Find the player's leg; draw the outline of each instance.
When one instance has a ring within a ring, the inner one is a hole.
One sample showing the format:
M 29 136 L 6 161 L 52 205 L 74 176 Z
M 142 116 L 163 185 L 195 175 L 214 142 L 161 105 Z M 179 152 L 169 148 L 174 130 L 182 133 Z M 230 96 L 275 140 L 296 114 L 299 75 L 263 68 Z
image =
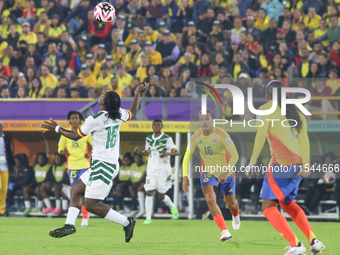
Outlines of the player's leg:
M 85 206 L 88 211 L 97 215 L 109 221 L 117 223 L 123 226 L 125 231 L 125 242 L 129 242 L 133 235 L 134 225 L 135 225 L 135 221 L 133 218 L 129 218 L 117 212 L 101 202 L 101 200 L 97 199 L 85 198 Z
M 232 238 L 231 234 L 229 232 L 223 216 L 221 211 L 217 204 L 216 199 L 216 195 L 214 191 L 214 186 L 212 185 L 204 185 L 202 188 L 203 194 L 204 196 L 210 212 L 216 224 L 220 229 L 222 233 L 222 235 L 220 239 L 222 241 L 226 241 L 231 238 Z
M 61 193 L 62 195 L 62 213 L 63 213 L 68 210 L 68 201 L 70 200 L 71 186 L 63 184 L 62 185 Z
M 232 215 L 232 226 L 234 230 L 238 230 L 240 227 L 241 223 L 239 213 L 239 205 L 236 200 L 236 194 L 235 196 L 236 188 L 236 181 L 233 175 L 230 175 L 223 184 L 221 183 L 219 184 L 219 188 L 222 193 L 223 193 L 225 202 L 227 207 L 229 208 Z
M 52 208 L 51 203 L 48 195 L 47 192 L 51 190 L 53 185 L 51 182 L 47 182 L 40 185 L 40 193 L 43 200 L 46 206 L 45 210 L 42 211 L 43 214 L 45 214 L 53 212 L 53 206 Z
M 137 193 L 139 205 L 140 206 L 140 210 L 136 216 L 136 218 L 138 218 L 144 215 L 145 211 L 145 194 L 144 185 L 145 183 L 143 182 L 139 185 Z
M 56 200 L 56 206 L 52 213 L 54 215 L 58 215 L 62 212 L 61 205 L 61 198 L 62 194 L 61 196 L 62 184 L 60 183 L 56 183 L 54 184 L 53 185 L 55 198 Z
M 159 190 L 158 197 L 159 199 L 164 202 L 165 206 L 166 204 L 170 209 L 173 216 L 173 219 L 177 220 L 179 216 L 179 214 L 177 208 L 173 202 L 171 200 L 169 196 L 168 196 L 164 193 L 160 193 L 160 191 Z
M 29 214 L 31 211 L 30 197 L 30 193 L 34 192 L 33 191 L 32 187 L 31 186 L 33 185 L 28 185 L 24 187 L 23 188 L 23 193 L 25 208 L 24 214 L 25 216 L 29 215 Z M 42 203 L 41 206 L 42 208 Z
M 138 183 L 133 183 L 128 187 L 130 195 L 132 199 L 132 210 L 131 213 L 127 216 L 131 216 L 131 217 L 135 216 L 138 212 L 138 202 L 137 197 Z
M 163 178 L 159 178 L 156 183 L 156 187 L 158 192 L 158 198 L 162 201 L 170 208 L 173 218 L 173 219 L 177 220 L 179 216 L 179 213 L 177 208 L 173 202 L 171 201 L 170 197 L 165 194 L 171 187 L 171 183 L 168 178 L 170 177 L 165 177 Z
M 153 196 L 156 185 L 157 178 L 153 176 L 147 176 L 146 179 L 146 183 L 144 184 L 144 188 L 146 192 L 145 206 L 146 212 L 146 219 L 143 224 L 151 224 L 151 218 L 153 210 Z
M 124 213 L 123 204 L 123 196 L 124 190 L 126 183 L 123 182 L 118 184 L 114 192 L 114 209 L 121 213 Z
M 296 224 L 305 235 L 307 237 L 310 247 L 312 255 L 313 254 L 317 254 L 321 252 L 325 247 L 324 244 L 317 239 L 311 226 L 304 212 L 301 207 L 294 202 L 294 200 L 297 194 L 300 181 L 301 178 L 296 178 L 291 181 L 295 183 L 295 190 L 294 188 L 288 196 L 287 196 L 285 200 L 280 203 L 281 207 L 288 213 Z
M 43 208 L 43 198 L 41 194 L 41 184 L 36 184 L 31 188 L 35 191 L 33 191 L 35 194 L 38 200 L 38 203 L 37 203 L 35 208 L 31 210 L 33 211 L 31 212 L 40 212 Z M 29 191 L 32 193 L 32 190 Z
M 60 228 L 54 229 L 48 234 L 52 237 L 59 238 L 72 234 L 76 233 L 75 223 L 80 211 L 81 207 L 83 203 L 83 199 L 85 191 L 86 186 L 82 179 L 80 179 L 72 186 L 71 193 L 71 199 L 70 204 L 67 215 L 66 221 L 64 226 Z M 89 178 L 89 172 L 87 172 L 83 175 L 85 175 L 84 180 Z

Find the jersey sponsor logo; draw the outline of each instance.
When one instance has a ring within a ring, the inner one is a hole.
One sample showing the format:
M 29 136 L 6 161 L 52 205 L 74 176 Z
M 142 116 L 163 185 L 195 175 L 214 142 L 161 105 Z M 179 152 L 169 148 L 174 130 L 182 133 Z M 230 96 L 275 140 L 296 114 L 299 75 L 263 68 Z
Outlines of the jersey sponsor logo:
M 218 139 L 217 138 L 214 138 L 213 137 L 212 142 L 216 144 L 218 141 Z
M 201 139 L 199 142 L 199 143 L 203 143 Z
M 227 144 L 230 145 L 233 143 L 233 142 L 229 136 L 226 140 Z
M 209 181 L 209 178 L 204 178 L 203 181 L 204 183 Z

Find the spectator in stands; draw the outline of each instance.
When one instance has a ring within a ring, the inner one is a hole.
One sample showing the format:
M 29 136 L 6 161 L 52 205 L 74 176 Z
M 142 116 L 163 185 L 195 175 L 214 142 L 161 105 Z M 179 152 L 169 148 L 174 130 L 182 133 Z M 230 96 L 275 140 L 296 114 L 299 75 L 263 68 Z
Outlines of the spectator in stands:
M 12 23 L 16 24 L 17 28 L 17 31 L 20 35 L 22 32 L 22 26 L 16 22 L 17 19 L 15 15 L 13 14 L 11 14 L 7 16 L 7 17 L 3 15 L 2 18 L 2 35 L 3 39 L 7 39 L 8 36 L 10 32 L 9 27 Z
M 0 91 L 0 95 L 2 99 L 10 99 L 10 90 L 8 86 L 6 85 L 5 85 L 1 87 Z
M 98 94 L 96 89 L 92 87 L 91 86 L 88 90 L 88 98 L 92 98 L 93 99 L 98 97 Z
M 48 52 L 44 54 L 43 63 L 47 57 L 50 57 L 52 61 L 51 66 L 53 67 L 57 67 L 60 59 L 63 55 L 63 53 L 59 51 L 55 42 L 50 42 L 48 45 Z
M 170 0 L 165 0 L 165 6 L 164 4 L 161 16 L 162 14 L 162 19 L 167 22 L 167 26 L 170 27 L 176 18 L 178 10 L 178 6 L 176 1 Z
M 116 3 L 115 7 L 116 11 L 116 12 L 119 16 L 121 14 L 124 18 L 125 16 L 123 15 L 126 15 L 127 16 L 129 12 L 128 7 L 127 9 L 127 5 L 124 4 L 124 0 L 117 0 Z
M 29 97 L 34 99 L 37 98 L 41 98 L 43 95 L 42 86 L 41 82 L 39 78 L 34 78 L 32 82 L 32 86 L 29 92 Z
M 10 60 L 9 65 L 10 67 L 14 67 L 14 66 L 19 68 L 20 71 L 25 65 L 25 61 L 23 56 L 22 55 L 21 49 L 19 47 L 15 47 L 13 50 L 13 56 Z
M 170 66 L 174 64 L 178 57 L 180 53 L 180 52 L 179 48 L 177 44 L 171 41 L 170 32 L 169 30 L 164 30 L 162 34 L 162 41 L 159 42 L 156 46 L 156 51 L 160 52 L 161 55 L 163 60 L 163 65 L 166 66 Z
M 321 17 L 320 16 L 316 14 L 316 11 L 314 7 L 310 7 L 308 10 L 308 14 L 305 17 L 303 21 L 307 27 L 311 30 L 314 30 L 319 27 L 319 23 L 321 19 Z
M 59 80 L 61 76 L 65 76 L 71 83 L 76 79 L 76 76 L 72 69 L 68 66 L 68 64 L 69 62 L 63 57 L 59 60 L 58 65 L 58 66 L 53 68 L 53 73 L 56 77 Z
M 307 76 L 309 72 L 310 66 L 312 62 L 312 61 L 309 60 L 309 56 L 310 54 L 307 48 L 303 48 L 301 51 L 301 55 L 302 61 L 298 64 L 297 68 L 298 72 L 298 77 L 303 77 L 303 78 L 307 77 Z
M 97 81 L 96 77 L 92 74 L 91 73 L 90 67 L 86 64 L 82 64 L 81 67 L 81 72 L 78 77 L 82 79 L 83 81 L 84 86 L 88 89 L 90 87 L 96 87 L 97 85 Z
M 95 62 L 94 57 L 92 53 L 88 53 L 87 55 L 86 53 L 86 58 L 85 63 L 90 67 L 91 73 L 93 76 L 98 77 L 100 73 L 101 65 L 101 64 Z M 81 72 L 78 76 L 78 77 L 82 77 L 82 76 Z
M 35 66 L 38 67 L 42 64 L 42 57 L 40 55 L 36 50 L 36 45 L 30 44 L 28 47 L 28 51 L 26 55 L 26 58 L 31 57 L 33 58 Z
M 30 23 L 26 22 L 22 24 L 22 30 L 23 32 L 20 36 L 18 40 L 20 41 L 23 40 L 27 42 L 27 44 L 36 44 L 37 42 L 37 35 L 33 32 L 30 31 Z
M 118 87 L 118 81 L 117 77 L 113 77 L 112 79 L 111 77 L 111 90 L 116 92 L 121 98 L 122 95 L 122 89 L 119 85 Z
M 336 41 L 334 42 L 333 42 L 331 51 L 330 58 L 334 65 L 338 68 L 340 68 L 340 43 Z M 322 50 L 323 52 L 321 53 L 324 53 L 324 51 Z
M 334 15 L 330 17 L 330 19 L 331 27 L 322 35 L 316 38 L 320 41 L 322 41 L 329 40 L 331 44 L 332 43 L 335 41 L 340 41 L 340 27 L 338 24 L 338 16 Z
M 257 15 L 257 19 L 254 25 L 256 27 L 262 31 L 268 29 L 270 19 L 267 15 L 266 9 L 260 8 Z
M 125 67 L 122 65 L 117 65 L 117 76 L 116 76 L 118 80 L 118 86 L 123 89 L 127 86 L 130 86 L 133 79 L 133 78 L 130 74 L 126 72 Z
M 79 57 L 77 53 L 73 51 L 71 44 L 69 42 L 66 42 L 62 43 L 62 55 L 63 57 L 66 61 L 67 65 L 77 77 L 78 73 L 79 74 L 81 67 L 81 65 Z M 69 80 L 71 79 L 68 76 Z
M 43 88 L 43 90 L 47 87 L 54 89 L 59 86 L 59 82 L 56 76 L 52 74 L 51 74 L 49 69 L 46 65 L 42 65 L 41 68 L 41 72 L 42 76 L 40 78 Z
M 56 98 L 61 99 L 62 99 L 66 98 L 67 94 L 66 92 L 66 88 L 64 87 L 59 87 L 55 90 L 57 90 L 56 94 Z
M 62 24 L 60 16 L 58 14 L 54 14 L 50 25 L 46 34 L 47 40 L 50 42 L 59 43 L 61 40 L 61 36 L 62 32 L 66 30 L 66 28 L 64 24 Z
M 324 176 L 320 179 L 316 179 L 315 182 L 314 187 L 310 187 L 307 192 L 305 196 L 304 203 L 301 207 L 307 215 L 310 215 L 317 207 L 324 196 L 334 191 L 334 186 L 335 178 L 331 177 L 332 178 L 328 178 L 326 177 L 330 174 L 328 173 L 333 173 L 333 167 L 335 166 L 332 166 L 333 162 L 336 158 L 336 157 L 333 152 L 328 152 L 324 157 L 324 161 L 322 167 L 323 170 L 325 165 L 332 168 L 326 169 L 329 171 L 325 172 L 324 171 Z
M 115 72 L 115 67 L 113 59 L 111 55 L 107 55 L 106 60 L 106 62 L 105 62 L 109 69 L 109 73 L 114 74 Z
M 231 29 L 231 39 L 235 39 L 240 40 L 240 34 L 241 32 L 245 32 L 247 30 L 242 26 L 242 22 L 241 17 L 235 17 L 234 20 L 234 27 L 235 28 Z
M 246 63 L 242 61 L 242 58 L 240 53 L 234 53 L 233 60 L 233 62 L 230 67 L 229 71 L 232 76 L 233 76 L 235 81 L 237 80 L 239 73 L 248 73 L 249 69 Z
M 69 26 L 70 33 L 72 33 L 77 30 L 81 26 L 82 22 L 86 21 L 88 20 L 87 13 L 89 10 L 93 10 L 95 8 L 91 5 L 89 0 L 82 0 L 80 5 L 73 11 L 70 13 L 66 19 L 67 24 L 68 22 L 68 28 Z
M 79 97 L 80 93 L 78 89 L 76 88 L 72 88 L 71 91 L 71 98 L 74 99 L 79 99 L 80 97 L 80 95 Z
M 323 50 L 321 42 L 316 42 L 313 47 L 313 51 L 311 52 L 309 56 L 309 60 L 310 60 L 316 63 L 319 63 L 319 58 L 320 54 L 325 53 L 327 53 Z
M 322 19 L 319 24 L 320 27 L 314 31 L 315 36 L 319 42 L 320 41 L 321 41 L 323 46 L 326 47 L 327 47 L 328 43 L 328 40 L 322 40 L 324 41 L 319 40 L 319 37 L 325 34 L 328 30 L 328 28 L 327 23 L 325 19 Z
M 44 89 L 44 93 L 42 97 L 43 98 L 53 98 L 53 91 L 54 91 L 51 87 L 47 87 Z
M 42 152 L 41 152 L 37 154 L 33 167 L 35 175 L 35 178 L 34 178 L 32 183 L 25 189 L 24 190 L 24 198 L 26 210 L 25 209 L 24 215 L 29 215 L 31 211 L 34 212 L 38 212 L 42 210 L 43 208 L 43 201 L 44 201 L 47 208 L 51 208 L 51 204 L 50 201 L 48 197 L 43 200 L 42 196 L 41 195 L 41 190 L 42 186 L 46 180 L 47 174 L 51 166 L 46 155 L 46 153 Z M 35 208 L 31 210 L 30 200 L 30 196 L 33 192 L 35 193 L 38 199 L 38 203 L 37 203 Z
M 105 64 L 104 63 L 101 67 L 101 77 L 100 75 L 97 81 L 97 85 L 96 86 L 94 85 L 91 87 L 95 87 L 99 92 L 100 94 L 101 89 L 106 86 L 110 86 L 111 82 L 111 80 L 113 77 L 113 76 L 110 72 L 109 74 L 109 69 L 107 65 Z
M 132 95 L 130 87 L 126 87 L 122 89 L 122 97 L 131 97 Z
M 20 35 L 17 31 L 17 27 L 16 24 L 12 23 L 11 25 L 10 23 L 9 30 L 10 32 L 6 40 L 7 43 L 13 47 L 17 46 L 19 39 Z
M 190 78 L 195 78 L 197 77 L 198 69 L 196 65 L 191 62 L 192 58 L 192 54 L 188 52 L 187 51 L 184 55 L 184 59 L 185 63 L 184 64 L 180 66 L 179 71 L 180 74 L 184 68 L 188 68 L 190 72 Z
M 130 45 L 131 51 L 128 53 L 126 55 L 124 64 L 128 73 L 132 75 L 135 75 L 138 67 L 139 67 L 141 59 L 142 54 L 142 50 L 136 39 L 132 39 L 134 40 L 131 40 Z
M 47 46 L 45 34 L 43 32 L 39 32 L 37 35 L 37 38 L 38 42 L 36 46 L 36 50 L 42 58 L 44 56 L 47 51 Z
M 23 192 L 28 189 L 30 184 L 33 182 L 34 178 L 34 172 L 33 168 L 29 166 L 28 158 L 27 158 L 26 154 L 16 154 L 14 157 L 15 166 L 14 164 L 13 166 L 15 169 L 14 173 L 10 176 L 8 188 L 8 192 L 7 196 L 8 200 L 10 206 L 13 206 L 15 204 L 14 197 L 16 191 L 20 191 L 24 194 L 27 194 L 27 192 Z M 30 207 L 30 203 L 25 203 L 25 206 L 26 209 L 31 208 Z M 24 201 L 29 201 L 30 197 L 24 197 Z M 28 208 L 26 206 L 27 205 L 29 205 Z
M 321 100 L 310 100 L 305 106 L 308 111 L 313 112 L 313 111 L 320 112 L 330 112 L 335 111 L 336 103 L 327 99 L 323 99 Z M 315 82 L 316 84 L 315 88 L 312 89 L 311 94 L 312 97 L 317 96 L 324 96 L 322 97 L 328 96 L 332 96 L 332 89 L 328 86 L 325 85 L 325 80 L 318 76 Z M 325 121 L 326 120 L 328 119 L 328 115 L 323 113 L 322 117 Z M 307 119 L 310 119 L 310 116 L 307 116 Z
M 38 33 L 44 33 L 44 35 L 48 33 L 51 22 L 48 18 L 47 14 L 44 10 L 43 13 L 42 11 L 39 17 L 39 20 L 35 25 L 33 29 L 33 32 L 38 35 Z
M 329 73 L 329 78 L 326 82 L 326 86 L 328 86 L 330 87 L 332 91 L 332 95 L 334 95 L 337 90 L 339 89 L 340 85 L 338 77 L 338 69 L 331 69 Z
M 149 56 L 149 63 L 152 65 L 157 66 L 162 64 L 162 56 L 158 51 L 154 50 L 152 42 L 148 41 L 145 44 L 145 51 Z
M 180 93 L 180 97 L 183 98 L 188 98 L 188 90 L 185 88 L 181 88 Z
M 78 54 L 81 63 L 85 62 L 86 55 L 92 52 L 88 44 L 87 43 L 87 37 L 85 36 L 81 36 L 78 41 L 76 45 L 76 53 Z
M 329 77 L 329 71 L 336 68 L 333 63 L 329 60 L 328 55 L 327 53 L 321 53 L 319 56 L 319 68 L 321 76 L 323 76 L 325 78 Z
M 135 77 L 139 79 L 140 82 L 143 82 L 146 77 L 147 79 L 147 68 L 149 64 L 149 58 L 148 54 L 144 52 L 141 56 L 141 63 L 137 70 Z
M 165 89 L 167 93 L 169 93 L 173 83 L 175 79 L 175 77 L 173 76 L 171 71 L 169 67 L 164 67 L 162 71 L 162 76 L 160 80 L 160 86 L 164 88 Z
M 27 89 L 24 87 L 19 87 L 17 91 L 16 98 L 20 99 L 24 99 L 29 98 L 27 94 Z
M 201 63 L 198 69 L 198 77 L 210 77 L 211 73 L 211 71 L 209 59 L 209 55 L 207 54 L 203 54 L 201 58 Z
M 54 20 L 52 19 L 56 16 L 53 15 L 58 15 L 60 20 L 63 21 L 64 21 L 63 13 L 62 10 L 61 6 L 58 5 L 55 0 L 48 0 L 48 7 L 46 9 L 49 19 L 50 19 Z

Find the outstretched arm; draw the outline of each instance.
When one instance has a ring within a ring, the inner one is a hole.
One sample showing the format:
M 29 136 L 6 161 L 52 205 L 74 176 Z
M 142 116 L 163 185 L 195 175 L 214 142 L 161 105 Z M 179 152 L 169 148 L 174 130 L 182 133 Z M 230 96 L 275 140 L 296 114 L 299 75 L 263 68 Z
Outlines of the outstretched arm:
M 43 128 L 47 129 L 42 132 L 44 133 L 48 131 L 54 131 L 57 133 L 59 133 L 68 138 L 72 140 L 77 140 L 81 138 L 82 138 L 78 133 L 77 131 L 73 131 L 64 129 L 59 126 L 55 121 L 50 118 L 50 121 L 43 121 L 44 124 L 40 124 L 41 129 L 42 128 Z
M 145 83 L 138 86 L 135 91 L 135 95 L 131 106 L 130 108 L 131 116 L 132 114 L 131 119 L 133 119 L 135 117 L 139 106 L 139 100 L 140 94 L 148 89 L 149 85 L 149 83 Z

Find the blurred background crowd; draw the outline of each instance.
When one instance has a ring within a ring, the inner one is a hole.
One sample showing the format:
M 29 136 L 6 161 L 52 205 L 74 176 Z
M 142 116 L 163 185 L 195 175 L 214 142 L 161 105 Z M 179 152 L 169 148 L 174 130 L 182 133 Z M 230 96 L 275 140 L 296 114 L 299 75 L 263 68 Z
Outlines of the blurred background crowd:
M 212 1 L 204 0 L 149 0 L 111 1 L 116 10 L 116 19 L 111 23 L 101 24 L 94 19 L 93 8 L 100 1 L 86 0 L 0 0 L 1 23 L 0 28 L 0 98 L 95 98 L 108 90 L 113 90 L 123 97 L 133 97 L 135 87 L 142 82 L 150 83 L 150 89 L 145 93 L 145 97 L 168 97 L 199 98 L 199 93 L 192 78 L 203 78 L 204 82 L 213 85 L 217 83 L 235 84 L 245 91 L 249 87 L 254 87 L 253 97 L 263 97 L 265 85 L 272 79 L 281 80 L 286 87 L 303 87 L 311 91 L 313 96 L 339 96 L 340 38 L 339 16 L 340 0 L 291 0 L 287 1 L 271 0 L 216 0 Z M 308 102 L 309 111 L 333 112 L 338 110 L 338 102 L 326 99 Z M 218 91 L 224 97 L 230 97 L 229 91 Z M 325 115 L 319 117 L 325 119 L 338 117 Z M 291 96 L 300 97 L 296 94 Z

